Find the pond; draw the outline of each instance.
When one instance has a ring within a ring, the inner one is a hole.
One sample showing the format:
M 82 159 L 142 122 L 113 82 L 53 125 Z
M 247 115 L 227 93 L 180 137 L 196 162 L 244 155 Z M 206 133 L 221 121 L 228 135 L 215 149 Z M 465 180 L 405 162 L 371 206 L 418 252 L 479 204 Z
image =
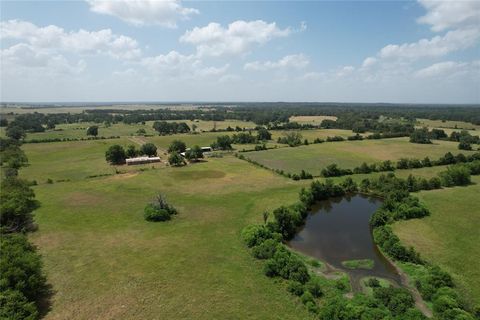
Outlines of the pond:
M 397 284 L 401 284 L 401 279 L 395 268 L 383 255 L 378 249 L 374 242 L 369 222 L 370 217 L 382 203 L 380 199 L 358 194 L 353 196 L 336 198 L 320 202 L 313 206 L 311 212 L 307 218 L 305 224 L 288 244 L 291 248 L 304 254 L 318 259 L 328 264 L 330 268 L 338 269 L 347 273 L 350 277 L 354 291 L 361 291 L 360 279 L 367 276 L 372 276 L 385 278 Z M 374 264 L 368 269 L 351 269 L 344 266 L 345 261 L 367 259 Z

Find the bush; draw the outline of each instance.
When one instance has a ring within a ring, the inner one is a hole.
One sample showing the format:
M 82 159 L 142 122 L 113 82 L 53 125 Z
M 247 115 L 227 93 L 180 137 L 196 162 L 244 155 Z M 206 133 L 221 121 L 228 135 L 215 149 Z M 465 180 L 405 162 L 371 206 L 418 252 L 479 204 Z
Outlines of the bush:
M 374 288 L 380 287 L 380 281 L 376 278 L 372 278 L 374 277 L 370 278 L 366 281 L 365 280 L 365 285 L 369 287 Z
M 321 286 L 320 279 L 317 277 L 311 277 L 310 279 L 305 285 L 306 290 L 312 294 L 312 296 L 318 298 L 322 296 L 323 294 L 322 288 Z
M 285 279 L 293 280 L 303 284 L 307 282 L 310 277 L 307 269 L 305 265 L 301 260 L 286 249 L 280 246 L 272 258 L 267 261 L 264 267 L 264 273 L 270 277 L 279 276 Z
M 178 140 L 173 140 L 169 147 L 168 148 L 168 152 L 171 153 L 175 153 L 173 152 L 180 153 L 185 152 L 186 148 L 186 144 L 182 141 Z
M 25 296 L 28 301 L 34 301 L 40 296 L 46 292 L 46 279 L 42 272 L 42 265 L 40 257 L 37 253 L 35 247 L 29 243 L 25 235 L 21 234 L 12 234 L 10 235 L 2 235 L 0 242 L 0 292 L 4 292 L 8 290 L 18 291 Z
M 38 319 L 38 313 L 37 308 L 33 302 L 28 301 L 24 295 L 20 292 L 15 290 L 6 290 L 0 292 L 0 319 L 19 320 L 33 320 Z
M 339 168 L 337 164 L 331 164 L 326 167 L 327 168 L 322 169 L 321 174 L 324 177 L 334 177 L 346 175 L 349 175 L 353 173 L 350 169 L 343 169 Z
M 140 149 L 140 153 L 146 155 L 150 157 L 158 155 L 157 154 L 157 147 L 152 143 L 145 143 L 147 144 L 143 144 Z
M 185 160 L 184 159 L 181 155 L 176 152 L 172 152 L 168 159 L 169 164 L 173 166 L 181 166 L 185 164 Z
M 443 186 L 447 187 L 467 185 L 471 183 L 471 177 L 470 170 L 464 165 L 456 165 L 448 167 L 446 171 L 439 173 L 440 178 Z
M 309 291 L 305 291 L 300 298 L 303 304 L 308 304 L 306 303 L 311 302 L 315 303 L 314 297 Z
M 32 212 L 39 207 L 39 202 L 35 199 L 35 195 L 28 182 L 14 177 L 3 179 L 0 186 L 0 230 L 3 232 L 15 232 L 28 230 L 32 227 L 33 217 Z
M 166 211 L 168 210 L 155 208 L 152 204 L 149 204 L 145 207 L 144 212 L 144 216 L 145 220 L 155 222 L 162 221 L 166 221 L 171 219 L 171 215 Z
M 279 243 L 277 239 L 267 239 L 258 245 L 254 247 L 253 248 L 252 253 L 255 258 L 260 259 L 268 259 L 272 258 L 276 251 L 279 244 Z
M 287 287 L 287 290 L 292 294 L 298 296 L 302 296 L 305 290 L 304 285 L 299 282 L 295 281 L 290 281 Z
M 273 239 L 277 242 L 279 242 L 282 236 L 272 231 L 264 225 L 249 225 L 242 230 L 241 235 L 242 239 L 248 247 L 252 247 L 257 246 L 264 242 L 265 240 L 269 239 Z

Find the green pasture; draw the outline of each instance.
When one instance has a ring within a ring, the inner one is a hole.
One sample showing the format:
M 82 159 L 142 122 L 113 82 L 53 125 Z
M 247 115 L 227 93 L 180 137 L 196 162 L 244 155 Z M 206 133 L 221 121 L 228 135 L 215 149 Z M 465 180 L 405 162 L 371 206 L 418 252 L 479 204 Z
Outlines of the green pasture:
M 458 143 L 446 141 L 436 141 L 432 144 L 418 144 L 410 143 L 407 138 L 395 138 L 390 139 L 335 142 L 329 142 L 291 148 L 274 149 L 265 151 L 251 152 L 245 155 L 249 158 L 270 168 L 284 170 L 285 172 L 298 173 L 303 169 L 315 175 L 320 174 L 321 169 L 330 164 L 335 163 L 343 168 L 353 168 L 365 162 L 372 163 L 387 160 L 397 160 L 401 158 L 416 158 L 423 159 L 426 155 L 432 159 L 436 159 L 442 156 L 447 152 L 458 153 L 457 147 Z
M 480 130 L 480 126 L 471 123 L 460 121 L 448 121 L 424 119 L 417 119 L 417 125 L 420 126 L 425 126 L 431 128 L 444 128 L 455 129 L 476 130 Z
M 349 130 L 337 129 L 314 129 L 310 130 L 295 130 L 302 135 L 302 140 L 307 139 L 311 143 L 317 138 L 321 139 L 326 140 L 327 137 L 340 136 L 346 139 L 347 137 L 355 135 L 354 131 Z M 292 132 L 288 131 L 276 130 L 275 131 L 271 130 L 272 138 L 275 142 L 280 137 L 284 136 L 286 132 Z
M 332 120 L 336 121 L 338 117 L 334 116 L 291 116 L 289 119 L 290 122 L 296 122 L 302 124 L 320 125 L 323 120 Z
M 309 319 L 310 315 L 298 299 L 293 299 L 287 291 L 286 286 L 263 275 L 260 262 L 254 259 L 240 239 L 240 229 L 253 222 L 261 223 L 263 211 L 296 201 L 298 191 L 302 185 L 251 165 L 232 156 L 180 168 L 168 168 L 102 178 L 36 186 L 35 191 L 42 206 L 35 212 L 39 230 L 31 235 L 32 241 L 38 246 L 43 258 L 48 279 L 53 288 L 52 308 L 45 319 L 277 319 Z M 159 192 L 163 192 L 180 213 L 168 223 L 152 223 L 144 221 L 142 213 L 144 206 Z M 47 167 L 44 173 L 52 175 Z M 32 166 L 36 166 L 36 160 L 32 159 Z
M 466 187 L 445 188 L 440 190 L 424 191 L 416 194 L 427 206 L 431 212 L 431 216 L 425 218 L 399 222 L 394 225 L 394 231 L 406 245 L 411 245 L 427 260 L 439 265 L 452 275 L 465 298 L 473 305 L 480 303 L 480 271 L 479 267 L 480 255 L 480 208 L 479 204 L 480 188 L 480 177 L 476 176 L 472 179 L 474 184 Z

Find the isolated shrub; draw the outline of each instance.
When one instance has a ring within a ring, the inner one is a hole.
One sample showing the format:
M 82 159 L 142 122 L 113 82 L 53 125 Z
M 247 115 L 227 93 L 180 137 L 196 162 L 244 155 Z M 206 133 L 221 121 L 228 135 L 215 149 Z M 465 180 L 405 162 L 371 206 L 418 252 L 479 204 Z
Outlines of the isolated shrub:
M 161 221 L 166 221 L 171 219 L 171 215 L 166 211 L 168 210 L 155 208 L 152 204 L 149 204 L 145 207 L 144 212 L 144 216 L 145 220 L 150 221 L 156 222 Z

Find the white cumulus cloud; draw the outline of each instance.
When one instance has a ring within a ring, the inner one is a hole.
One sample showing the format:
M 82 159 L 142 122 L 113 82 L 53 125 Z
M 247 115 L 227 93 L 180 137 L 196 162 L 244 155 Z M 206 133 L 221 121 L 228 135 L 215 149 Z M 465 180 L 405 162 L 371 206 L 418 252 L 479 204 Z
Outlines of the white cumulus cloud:
M 4 22 L 0 22 L 0 34 L 1 39 L 14 39 L 28 43 L 30 46 L 39 50 L 48 50 L 54 52 L 58 52 L 63 51 L 78 54 L 103 54 L 111 56 L 115 58 L 130 59 L 140 56 L 141 52 L 135 39 L 122 35 L 116 35 L 109 29 L 105 29 L 97 31 L 87 31 L 82 29 L 68 32 L 61 28 L 54 25 L 39 27 L 32 23 L 26 21 L 14 20 L 9 20 Z
M 180 39 L 181 42 L 188 43 L 196 46 L 197 52 L 200 56 L 219 56 L 227 54 L 231 54 L 235 55 L 247 53 L 253 45 L 261 45 L 275 38 L 286 37 L 292 33 L 291 28 L 282 29 L 277 27 L 276 22 L 268 23 L 262 20 L 248 21 L 239 20 L 231 23 L 226 27 L 213 22 L 204 27 L 196 27 L 192 30 L 188 30 Z
M 469 64 L 464 62 L 446 61 L 442 62 L 436 63 L 422 69 L 418 70 L 415 74 L 416 77 L 423 78 L 439 77 L 446 76 L 450 76 L 458 74 L 459 72 L 463 72 L 468 71 Z
M 177 28 L 177 20 L 184 20 L 189 19 L 192 15 L 200 13 L 197 9 L 183 7 L 181 1 L 175 0 L 91 0 L 87 0 L 90 6 L 90 10 L 96 13 L 114 16 L 135 26 L 152 25 L 157 25 L 168 28 Z
M 221 67 L 204 66 L 201 60 L 195 55 L 184 55 L 176 51 L 171 51 L 168 53 L 150 57 L 142 58 L 141 65 L 143 66 L 153 74 L 156 76 L 166 78 L 181 78 L 192 79 L 213 76 L 220 76 L 224 74 L 230 66 L 227 64 Z
M 442 56 L 454 51 L 465 49 L 474 45 L 480 37 L 479 29 L 475 28 L 469 29 L 460 29 L 447 32 L 444 36 L 436 36 L 430 39 L 422 39 L 413 43 L 406 43 L 399 45 L 388 45 L 381 49 L 379 56 L 382 58 L 399 58 L 416 59 L 426 57 L 435 57 Z
M 431 29 L 436 32 L 459 27 L 472 26 L 478 26 L 480 22 L 480 1 L 458 0 L 445 1 L 419 0 L 419 3 L 427 10 L 426 14 L 417 20 L 419 23 L 431 25 Z
M 303 54 L 295 54 L 291 55 L 288 55 L 284 57 L 277 61 L 267 61 L 263 62 L 257 61 L 246 63 L 244 66 L 244 70 L 262 71 L 274 69 L 285 69 L 289 68 L 294 69 L 301 69 L 306 67 L 309 63 L 309 59 Z

